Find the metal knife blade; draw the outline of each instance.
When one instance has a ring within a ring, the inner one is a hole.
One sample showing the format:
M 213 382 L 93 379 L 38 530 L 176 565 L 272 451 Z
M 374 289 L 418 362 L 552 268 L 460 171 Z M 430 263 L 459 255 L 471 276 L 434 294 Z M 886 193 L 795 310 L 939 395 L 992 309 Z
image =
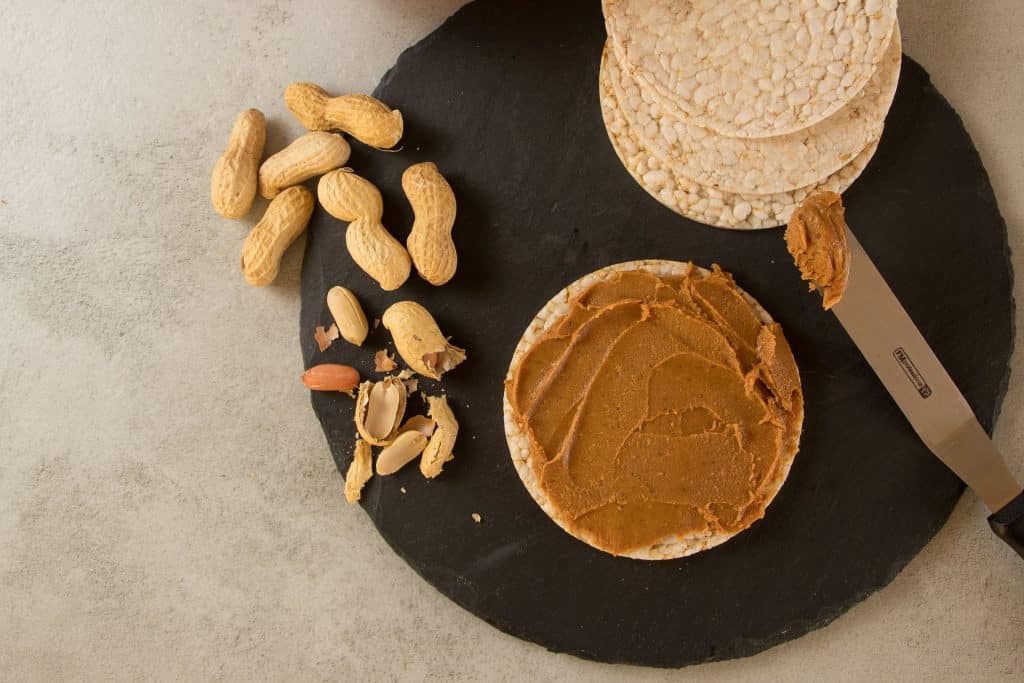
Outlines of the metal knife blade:
M 934 454 L 975 491 L 990 510 L 996 512 L 1021 493 L 1021 489 L 964 398 L 852 232 L 848 228 L 847 235 L 850 252 L 850 265 L 848 285 L 842 299 L 831 308 L 917 433 Z

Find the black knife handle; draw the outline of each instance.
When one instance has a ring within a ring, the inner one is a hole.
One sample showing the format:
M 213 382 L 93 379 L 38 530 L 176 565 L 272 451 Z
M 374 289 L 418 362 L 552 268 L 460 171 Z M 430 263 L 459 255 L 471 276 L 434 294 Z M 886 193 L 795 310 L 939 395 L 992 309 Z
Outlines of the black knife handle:
M 995 533 L 1024 559 L 1024 490 L 1012 500 L 1001 509 L 993 514 L 988 518 L 990 526 Z

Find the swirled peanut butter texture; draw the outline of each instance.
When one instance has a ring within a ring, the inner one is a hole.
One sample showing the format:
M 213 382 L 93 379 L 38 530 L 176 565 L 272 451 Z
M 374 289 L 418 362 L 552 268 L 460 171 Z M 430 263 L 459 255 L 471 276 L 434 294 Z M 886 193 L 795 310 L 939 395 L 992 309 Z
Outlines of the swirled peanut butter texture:
M 620 272 L 591 286 L 568 304 L 567 312 L 532 345 L 508 378 L 507 393 L 515 421 L 530 438 L 529 465 L 545 495 L 559 513 L 559 521 L 568 531 L 609 552 L 623 554 L 670 539 L 698 535 L 738 533 L 759 519 L 784 478 L 796 448 L 803 414 L 799 372 L 779 324 L 763 321 L 758 309 L 736 286 L 731 276 L 717 268 L 709 274 L 692 267 L 686 276 L 660 277 L 641 270 Z
M 840 196 L 833 192 L 819 192 L 809 196 L 793 211 L 784 234 L 787 247 L 801 273 L 801 277 L 809 282 L 810 288 L 820 290 L 823 298 L 822 305 L 827 310 L 840 301 L 847 285 L 849 273 L 849 249 L 846 237 L 845 211 Z

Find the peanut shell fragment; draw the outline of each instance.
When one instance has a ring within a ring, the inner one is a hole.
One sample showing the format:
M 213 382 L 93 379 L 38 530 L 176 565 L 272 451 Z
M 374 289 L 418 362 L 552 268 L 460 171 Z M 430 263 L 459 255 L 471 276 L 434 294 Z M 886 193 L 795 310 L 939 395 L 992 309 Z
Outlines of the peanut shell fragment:
M 314 337 L 320 351 L 322 352 L 329 348 L 333 342 L 339 338 L 339 331 L 336 324 L 332 324 L 330 327 L 325 329 L 322 325 L 315 328 Z
M 360 499 L 362 490 L 367 481 L 373 476 L 372 448 L 363 440 L 357 438 L 352 460 L 346 474 L 344 491 L 346 499 L 350 504 L 356 504 Z
M 374 358 L 375 365 L 374 368 L 376 372 L 383 373 L 390 372 L 394 370 L 398 367 L 393 358 L 386 349 L 381 349 L 376 352 Z
M 395 436 L 404 416 L 407 401 L 404 384 L 395 377 L 387 377 L 378 382 L 367 381 L 360 385 L 355 411 L 355 422 L 358 434 L 369 443 L 376 446 L 386 446 Z
M 444 463 L 453 459 L 453 449 L 458 434 L 459 426 L 448 404 L 446 396 L 435 397 L 430 395 L 427 399 L 429 406 L 429 415 L 435 421 L 437 426 L 435 430 L 423 452 L 420 462 L 420 470 L 424 477 L 432 479 L 441 473 Z

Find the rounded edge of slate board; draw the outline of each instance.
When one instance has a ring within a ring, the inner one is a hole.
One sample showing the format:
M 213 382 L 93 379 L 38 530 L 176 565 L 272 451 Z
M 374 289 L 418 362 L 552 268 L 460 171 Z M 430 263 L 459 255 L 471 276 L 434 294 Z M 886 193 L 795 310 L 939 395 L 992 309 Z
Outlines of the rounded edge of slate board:
M 459 273 L 444 287 L 434 288 L 413 276 L 398 292 L 384 293 L 352 263 L 344 248 L 344 225 L 317 209 L 308 234 L 302 280 L 301 343 L 305 364 L 348 361 L 370 377 L 374 350 L 394 347 L 380 326 L 359 350 L 340 341 L 321 354 L 313 339 L 314 326 L 331 322 L 323 297 L 330 286 L 341 283 L 356 291 L 372 322 L 393 301 L 408 298 L 423 303 L 470 358 L 443 380 L 461 427 L 455 458 L 436 480 L 425 481 L 414 466 L 368 482 L 361 503 L 390 546 L 424 579 L 458 604 L 503 631 L 554 650 L 600 661 L 670 667 L 747 656 L 825 625 L 891 580 L 943 525 L 964 488 L 919 441 L 831 314 L 823 312 L 792 266 L 779 230 L 740 235 L 695 224 L 664 209 L 632 181 L 607 142 L 597 100 L 597 67 L 605 35 L 598 3 L 476 0 L 402 55 L 374 92 L 407 118 L 402 151 L 390 155 L 353 144 L 352 168 L 379 185 L 385 199 L 385 224 L 404 241 L 412 215 L 400 188 L 400 173 L 411 163 L 432 159 L 450 180 L 460 204 L 454 237 L 460 252 Z M 500 381 L 522 330 L 546 299 L 581 275 L 611 263 L 644 257 L 718 262 L 783 325 L 801 369 L 807 412 L 802 443 L 787 482 L 762 521 L 728 543 L 690 558 L 657 562 L 612 558 L 566 535 L 532 501 L 516 475 L 503 440 Z M 1007 386 L 1014 335 L 1012 276 L 1005 226 L 980 159 L 958 117 L 917 64 L 905 57 L 901 82 L 876 158 L 845 196 L 848 221 L 990 432 Z M 340 472 L 347 470 L 353 444 L 351 398 L 314 392 L 312 402 Z M 976 323 L 971 331 L 955 327 L 968 313 Z M 948 277 L 951 259 L 968 280 Z M 422 380 L 421 388 L 436 394 L 439 384 Z M 414 395 L 409 410 L 422 408 Z

